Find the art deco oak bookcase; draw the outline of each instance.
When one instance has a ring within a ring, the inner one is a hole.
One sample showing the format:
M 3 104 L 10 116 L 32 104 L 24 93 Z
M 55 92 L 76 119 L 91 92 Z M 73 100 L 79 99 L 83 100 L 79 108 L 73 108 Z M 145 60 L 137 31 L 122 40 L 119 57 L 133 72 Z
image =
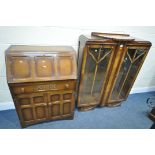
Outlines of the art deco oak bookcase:
M 113 106 L 120 105 L 122 101 L 126 100 L 140 69 L 151 46 L 150 42 L 134 38 L 127 34 L 116 34 L 100 33 L 92 32 L 91 36 L 87 36 L 81 35 L 79 39 L 79 44 L 78 67 L 78 77 L 79 75 L 78 82 L 79 82 L 78 89 L 78 93 L 77 97 L 79 110 L 88 110 L 94 108 L 99 105 L 100 106 Z
M 22 127 L 33 124 L 49 120 L 65 119 L 69 119 L 73 118 L 75 104 L 74 101 L 74 97 L 76 86 L 77 70 L 76 57 L 75 52 L 72 47 L 65 47 L 59 46 L 55 47 L 43 46 L 17 46 L 13 45 L 6 52 L 6 60 L 7 80 L 12 96 Z

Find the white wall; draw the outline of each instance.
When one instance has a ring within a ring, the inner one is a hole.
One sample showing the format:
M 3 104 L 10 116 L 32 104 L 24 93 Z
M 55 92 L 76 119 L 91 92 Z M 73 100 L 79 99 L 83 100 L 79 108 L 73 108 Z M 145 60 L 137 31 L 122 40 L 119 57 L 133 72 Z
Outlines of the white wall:
M 132 89 L 132 93 L 150 91 L 155 90 L 155 27 L 0 27 L 0 110 L 8 109 L 10 108 L 14 108 L 14 107 L 10 94 L 6 81 L 5 62 L 4 56 L 4 52 L 10 45 L 14 44 L 18 44 L 49 45 L 67 45 L 72 46 L 77 50 L 78 37 L 82 34 L 89 34 L 93 31 L 100 32 L 109 32 L 124 33 L 128 33 L 133 36 L 147 40 L 151 41 L 152 43 L 152 47 L 141 70 L 139 75 Z

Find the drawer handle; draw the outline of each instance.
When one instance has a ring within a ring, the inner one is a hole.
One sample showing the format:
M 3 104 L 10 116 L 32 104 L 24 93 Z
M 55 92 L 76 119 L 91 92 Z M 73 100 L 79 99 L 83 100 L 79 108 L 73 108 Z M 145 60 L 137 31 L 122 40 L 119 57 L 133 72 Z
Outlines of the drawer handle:
M 65 84 L 65 88 L 69 88 L 69 84 Z

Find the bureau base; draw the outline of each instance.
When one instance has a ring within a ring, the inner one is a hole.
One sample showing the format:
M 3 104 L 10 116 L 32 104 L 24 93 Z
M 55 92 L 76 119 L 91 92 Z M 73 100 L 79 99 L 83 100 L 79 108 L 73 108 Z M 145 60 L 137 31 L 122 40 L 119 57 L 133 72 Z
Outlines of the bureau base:
M 11 92 L 19 118 L 22 127 L 25 127 L 29 125 L 36 124 L 43 122 L 55 120 L 65 119 L 69 119 L 73 118 L 75 104 L 74 101 L 74 95 L 75 81 L 73 80 L 66 80 L 62 81 L 47 82 L 41 83 L 43 82 L 20 84 L 9 84 L 9 89 L 10 87 Z M 66 85 L 69 87 L 65 88 L 65 86 Z
M 74 113 L 65 117 L 62 117 L 54 119 L 48 119 L 44 121 L 38 121 L 37 123 L 35 122 L 27 124 L 21 122 L 21 127 L 24 128 L 34 125 L 45 123 L 48 123 L 62 120 L 73 120 L 74 118 Z

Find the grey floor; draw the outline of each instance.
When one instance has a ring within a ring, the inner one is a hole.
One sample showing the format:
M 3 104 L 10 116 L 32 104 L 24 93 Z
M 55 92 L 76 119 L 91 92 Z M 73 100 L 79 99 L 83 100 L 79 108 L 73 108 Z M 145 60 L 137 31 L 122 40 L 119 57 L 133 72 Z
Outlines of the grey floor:
M 155 96 L 155 92 L 150 92 L 148 93 L 134 94 L 129 96 L 128 98 L 121 106 L 112 108 L 97 108 L 94 110 L 89 111 L 85 112 L 81 112 L 75 111 L 75 115 L 73 120 L 62 120 L 50 122 L 43 123 L 27 127 L 27 129 L 148 129 L 152 126 L 153 122 L 149 119 L 147 115 L 150 110 L 146 103 L 147 98 Z M 15 110 L 7 110 L 5 111 L 0 111 L 0 128 L 11 129 L 16 129 L 21 128 L 19 122 L 18 117 Z

